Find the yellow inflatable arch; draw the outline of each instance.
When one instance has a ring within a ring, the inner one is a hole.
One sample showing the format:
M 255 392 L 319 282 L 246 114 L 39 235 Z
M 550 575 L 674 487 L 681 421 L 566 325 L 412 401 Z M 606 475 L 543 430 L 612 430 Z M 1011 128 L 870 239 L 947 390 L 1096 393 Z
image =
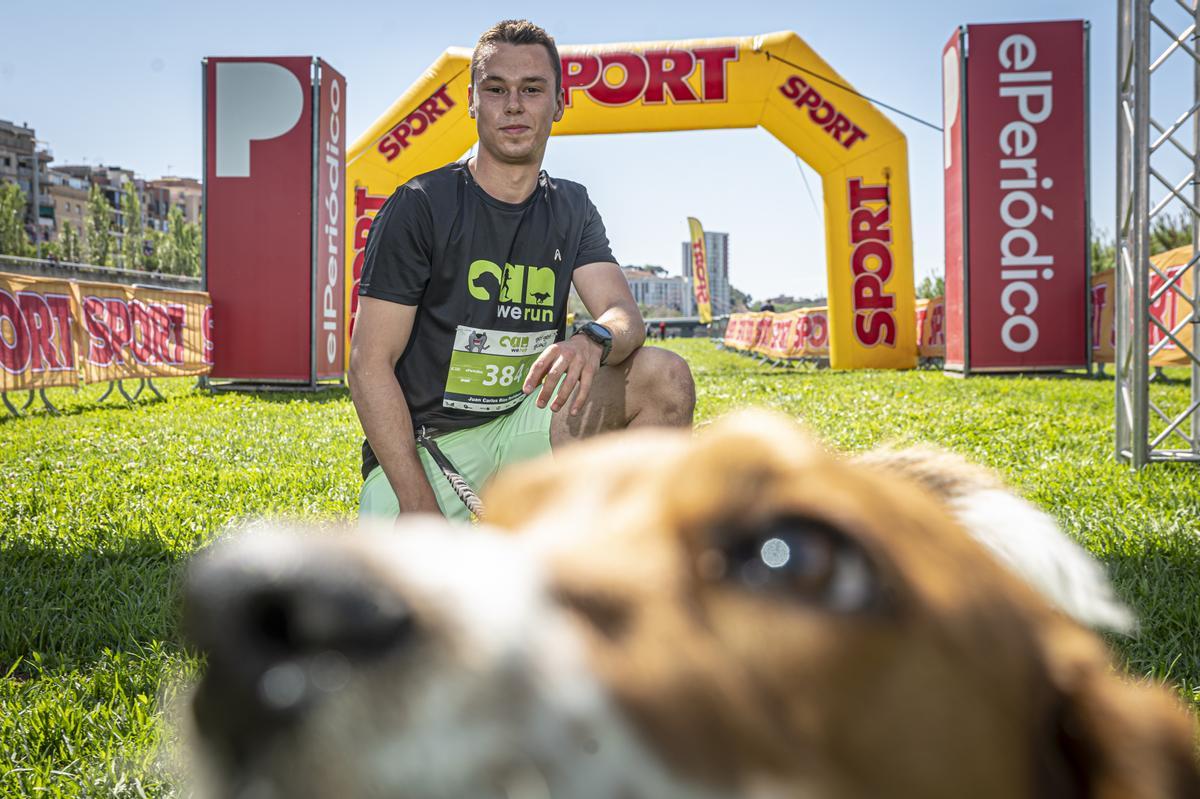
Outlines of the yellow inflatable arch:
M 911 368 L 917 361 L 907 146 L 903 134 L 794 33 L 780 32 L 755 37 L 560 47 L 567 109 L 552 135 L 763 127 L 823 176 L 831 363 L 834 368 Z M 460 157 L 477 141 L 475 122 L 466 114 L 471 50 L 451 47 L 351 146 L 347 154 L 347 209 L 350 245 L 347 249 L 347 307 L 355 310 L 366 236 L 375 213 L 397 185 Z

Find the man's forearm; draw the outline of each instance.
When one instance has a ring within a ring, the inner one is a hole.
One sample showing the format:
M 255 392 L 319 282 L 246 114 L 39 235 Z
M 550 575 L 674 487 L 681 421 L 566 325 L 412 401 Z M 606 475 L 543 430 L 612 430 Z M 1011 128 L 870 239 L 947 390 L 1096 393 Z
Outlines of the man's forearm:
M 351 369 L 349 383 L 352 399 L 368 441 L 397 498 L 401 512 L 440 512 L 433 490 L 427 478 L 417 453 L 412 431 L 412 423 L 403 392 L 392 370 L 381 367 L 367 368 Z
M 600 315 L 595 321 L 610 330 L 613 336 L 612 348 L 606 364 L 619 364 L 643 344 L 645 337 L 645 324 L 636 306 L 630 308 L 623 305 L 614 305 Z

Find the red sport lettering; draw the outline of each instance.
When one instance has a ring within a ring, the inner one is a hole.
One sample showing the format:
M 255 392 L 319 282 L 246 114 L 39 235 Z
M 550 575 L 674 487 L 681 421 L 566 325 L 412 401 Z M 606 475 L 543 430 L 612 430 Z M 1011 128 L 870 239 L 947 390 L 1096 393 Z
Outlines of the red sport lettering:
M 738 48 L 733 46 L 697 48 L 693 51 L 696 59 L 702 66 L 702 74 L 703 96 L 705 102 L 722 102 L 726 100 L 727 82 L 727 66 L 729 62 L 738 60 Z
M 669 93 L 673 102 L 679 103 L 700 101 L 686 80 L 695 69 L 696 59 L 689 50 L 655 50 L 643 53 L 648 69 L 647 86 L 644 95 L 644 103 L 649 104 L 661 104 L 665 102 L 665 95 Z
M 795 107 L 804 111 L 812 122 L 820 127 L 835 141 L 848 150 L 858 142 L 868 137 L 867 133 L 844 114 L 816 88 L 797 75 L 792 75 L 779 86 L 779 90 Z
M 206 305 L 202 314 L 201 329 L 203 337 L 203 362 L 210 365 L 214 363 L 213 324 L 213 307 L 210 305 Z
M 585 90 L 596 82 L 600 74 L 600 61 L 595 55 L 580 55 L 578 56 L 563 56 L 561 60 L 563 89 L 565 94 L 565 105 L 570 108 L 574 90 L 577 88 Z
M 124 301 L 118 298 L 106 298 L 104 302 L 110 342 L 112 347 L 114 363 L 125 364 L 123 350 L 129 345 L 132 339 L 132 323 L 128 307 Z
M 609 51 L 598 54 L 565 55 L 561 58 L 566 107 L 571 107 L 575 91 L 583 91 L 593 102 L 612 107 L 626 106 L 640 100 L 645 104 L 653 105 L 666 103 L 668 94 L 674 103 L 710 102 L 726 102 L 728 94 L 728 63 L 739 59 L 738 47 L 733 46 L 684 49 L 651 50 L 643 53 L 631 51 Z M 699 70 L 700 96 L 686 80 Z M 610 70 L 620 73 L 619 83 L 609 83 Z
M 369 194 L 364 187 L 356 187 L 354 194 L 355 229 L 353 245 L 355 253 L 352 263 L 352 280 L 348 318 L 348 335 L 352 334 L 358 306 L 358 293 L 365 257 L 365 250 L 368 234 L 374 217 L 387 201 L 388 196 Z M 445 91 L 443 87 L 439 94 Z
M 24 317 L 30 340 L 31 372 L 60 371 L 69 368 L 70 350 L 69 327 L 56 329 L 56 320 L 46 296 L 32 291 L 24 291 L 17 294 L 20 311 Z M 66 353 L 63 352 L 63 341 L 66 337 Z
M 395 159 L 411 144 L 410 139 L 421 135 L 442 116 L 457 104 L 448 93 L 447 85 L 442 85 L 439 89 L 419 104 L 417 108 L 383 136 L 377 145 L 377 149 L 389 162 Z
M 108 328 L 107 321 L 107 310 L 102 299 L 96 297 L 88 296 L 83 299 L 83 315 L 84 325 L 90 337 L 89 348 L 87 359 L 89 363 L 101 366 L 107 366 L 112 362 L 114 355 L 111 339 L 111 333 Z
M 1105 284 L 1093 286 L 1091 290 L 1091 299 L 1092 349 L 1098 351 L 1102 346 L 1102 318 L 1103 310 L 1107 304 L 1107 298 L 1109 286 Z
M 945 346 L 945 306 L 944 302 L 940 302 L 931 306 L 930 321 L 930 334 L 929 343 L 933 346 Z
M 598 103 L 609 106 L 623 106 L 631 104 L 645 92 L 648 75 L 648 66 L 639 53 L 604 53 L 600 58 L 601 66 L 599 79 L 586 91 Z M 608 77 L 613 67 L 618 67 L 622 75 L 621 83 L 609 84 Z
M 17 299 L 6 291 L 0 289 L 0 367 L 12 374 L 22 374 L 29 368 L 32 352 L 32 345 L 29 331 Z
M 893 257 L 891 252 L 890 209 L 890 198 L 887 184 L 866 184 L 859 178 L 850 178 L 847 183 L 847 189 L 850 218 L 849 240 L 853 247 L 850 266 L 852 275 L 851 294 L 855 336 L 867 348 L 879 345 L 895 346 L 897 332 L 895 313 L 895 295 L 885 289 L 893 270 Z M 867 205 L 882 205 L 878 209 Z

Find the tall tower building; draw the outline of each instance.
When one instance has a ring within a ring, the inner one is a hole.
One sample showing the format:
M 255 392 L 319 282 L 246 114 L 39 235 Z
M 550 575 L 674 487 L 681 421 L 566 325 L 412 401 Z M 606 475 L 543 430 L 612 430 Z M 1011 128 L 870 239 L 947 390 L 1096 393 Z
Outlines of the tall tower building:
M 729 233 L 705 231 L 705 243 L 708 260 L 708 274 L 713 317 L 730 313 L 732 307 L 729 280 Z M 692 277 L 691 241 L 684 241 L 682 245 L 682 275 L 690 281 Z

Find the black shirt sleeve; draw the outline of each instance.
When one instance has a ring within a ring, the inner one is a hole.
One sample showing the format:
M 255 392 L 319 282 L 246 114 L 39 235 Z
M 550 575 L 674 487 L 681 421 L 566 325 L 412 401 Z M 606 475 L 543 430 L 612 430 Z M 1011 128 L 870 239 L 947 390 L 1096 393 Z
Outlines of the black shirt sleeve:
M 430 278 L 434 235 L 432 218 L 426 198 L 422 193 L 402 185 L 388 200 L 373 221 L 368 235 L 359 291 L 361 295 L 409 305 L 419 305 Z
M 575 265 L 577 267 L 599 262 L 616 262 L 609 243 L 604 225 L 599 213 L 590 199 L 585 195 L 586 208 L 585 213 L 585 220 Z

